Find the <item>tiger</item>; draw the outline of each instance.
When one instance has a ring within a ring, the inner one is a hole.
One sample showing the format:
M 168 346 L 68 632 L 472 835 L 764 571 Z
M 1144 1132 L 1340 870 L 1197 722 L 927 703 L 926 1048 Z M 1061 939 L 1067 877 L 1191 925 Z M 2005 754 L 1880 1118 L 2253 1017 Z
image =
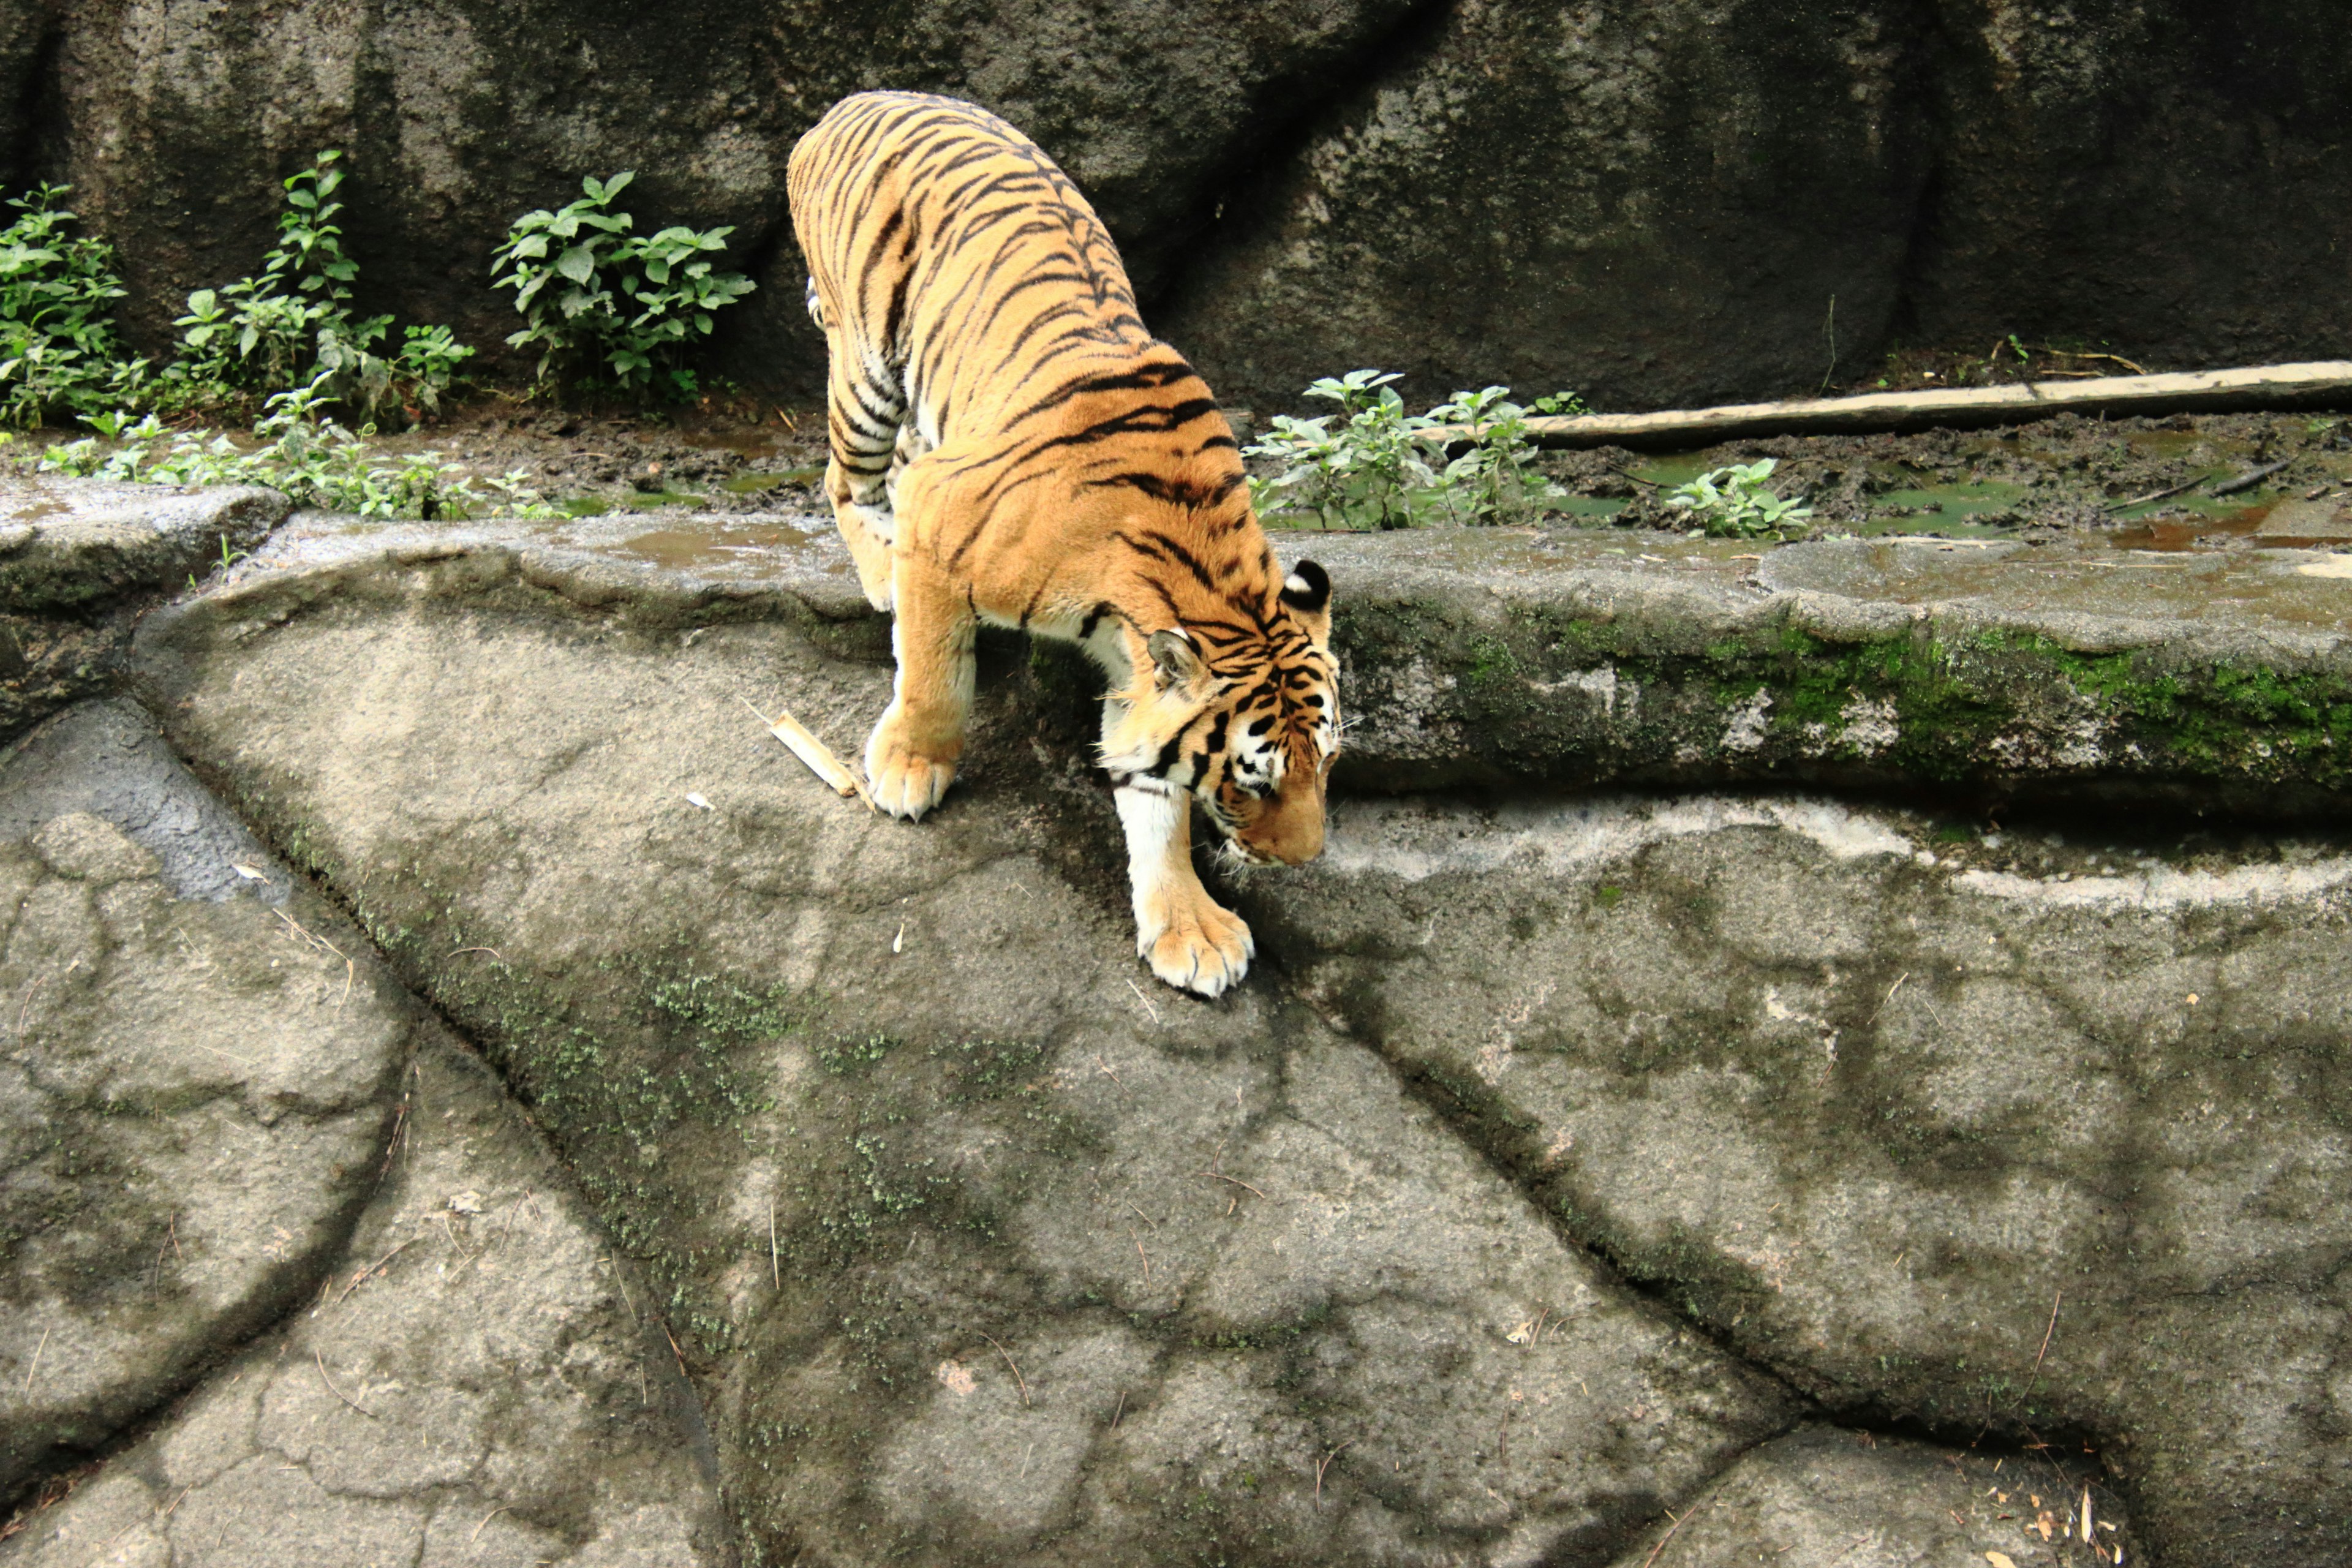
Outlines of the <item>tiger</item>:
M 828 345 L 826 495 L 868 602 L 893 616 L 894 689 L 863 754 L 869 798 L 884 813 L 915 822 L 939 804 L 956 773 L 974 691 L 974 630 L 982 623 L 1078 644 L 1106 676 L 1098 750 L 1126 840 L 1138 953 L 1167 984 L 1213 999 L 1243 981 L 1257 948 L 1247 922 L 1207 893 L 1192 863 L 1191 813 L 1196 801 L 1234 860 L 1299 866 L 1323 850 L 1328 781 L 1341 737 L 1328 574 L 1311 560 L 1282 571 L 1254 510 L 1236 437 L 1207 385 L 1178 351 L 1149 334 L 1115 243 L 1075 184 L 1029 138 L 982 108 L 942 97 L 882 90 L 842 99 L 793 148 L 787 183 L 792 220 L 809 272 L 805 300 Z

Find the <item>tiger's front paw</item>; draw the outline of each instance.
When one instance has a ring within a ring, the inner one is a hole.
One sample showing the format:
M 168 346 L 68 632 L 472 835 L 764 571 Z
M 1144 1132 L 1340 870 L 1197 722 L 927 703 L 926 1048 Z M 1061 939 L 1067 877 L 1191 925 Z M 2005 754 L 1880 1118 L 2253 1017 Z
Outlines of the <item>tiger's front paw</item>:
M 1138 953 L 1148 959 L 1156 976 L 1172 986 L 1214 998 L 1244 978 L 1255 944 L 1246 922 L 1196 888 L 1173 891 L 1156 900 L 1139 923 Z
M 918 743 L 895 705 L 887 711 L 870 737 L 865 758 L 868 792 L 876 807 L 891 816 L 917 821 L 940 802 L 954 777 L 961 744 Z

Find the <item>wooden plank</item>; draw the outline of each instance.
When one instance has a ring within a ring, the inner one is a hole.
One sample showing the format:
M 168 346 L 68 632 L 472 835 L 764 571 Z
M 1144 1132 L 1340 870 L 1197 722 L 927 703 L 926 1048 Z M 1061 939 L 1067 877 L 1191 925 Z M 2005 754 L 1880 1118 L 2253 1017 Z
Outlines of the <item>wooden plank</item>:
M 1528 422 L 1534 439 L 1547 447 L 1620 446 L 1667 449 L 1697 447 L 1742 437 L 1773 435 L 1861 434 L 2024 423 L 2067 412 L 2091 416 L 2145 416 L 2352 404 L 2352 360 L 2229 369 L 2210 372 L 2095 378 L 1969 389 L 1946 389 L 1752 404 L 1646 414 L 1535 417 Z

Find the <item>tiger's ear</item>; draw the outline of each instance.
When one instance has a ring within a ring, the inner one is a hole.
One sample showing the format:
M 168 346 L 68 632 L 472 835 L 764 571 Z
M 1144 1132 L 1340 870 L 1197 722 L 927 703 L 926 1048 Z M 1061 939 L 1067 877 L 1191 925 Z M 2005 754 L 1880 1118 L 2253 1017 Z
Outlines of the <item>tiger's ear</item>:
M 1164 691 L 1181 686 L 1189 687 L 1204 675 L 1205 669 L 1188 634 L 1180 627 L 1152 633 L 1147 642 L 1147 648 L 1155 665 L 1159 688 Z
M 1302 560 L 1295 566 L 1285 581 L 1280 595 L 1281 602 L 1297 616 L 1318 644 L 1326 640 L 1328 635 L 1330 583 L 1326 572 L 1312 560 Z

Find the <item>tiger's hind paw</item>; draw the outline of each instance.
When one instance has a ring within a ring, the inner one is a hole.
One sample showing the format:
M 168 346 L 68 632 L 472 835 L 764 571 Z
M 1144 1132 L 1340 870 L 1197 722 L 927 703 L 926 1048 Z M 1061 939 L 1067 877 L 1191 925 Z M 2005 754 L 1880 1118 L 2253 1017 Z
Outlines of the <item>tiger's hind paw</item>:
M 1171 898 L 1158 913 L 1158 923 L 1139 925 L 1138 953 L 1149 960 L 1155 976 L 1172 986 L 1213 999 L 1243 981 L 1255 952 L 1255 940 L 1246 922 L 1196 889 L 1190 899 Z
M 956 773 L 956 754 L 937 755 L 944 747 L 917 748 L 906 736 L 894 707 L 877 726 L 866 752 L 868 793 L 875 805 L 886 814 L 917 821 L 941 800 Z

